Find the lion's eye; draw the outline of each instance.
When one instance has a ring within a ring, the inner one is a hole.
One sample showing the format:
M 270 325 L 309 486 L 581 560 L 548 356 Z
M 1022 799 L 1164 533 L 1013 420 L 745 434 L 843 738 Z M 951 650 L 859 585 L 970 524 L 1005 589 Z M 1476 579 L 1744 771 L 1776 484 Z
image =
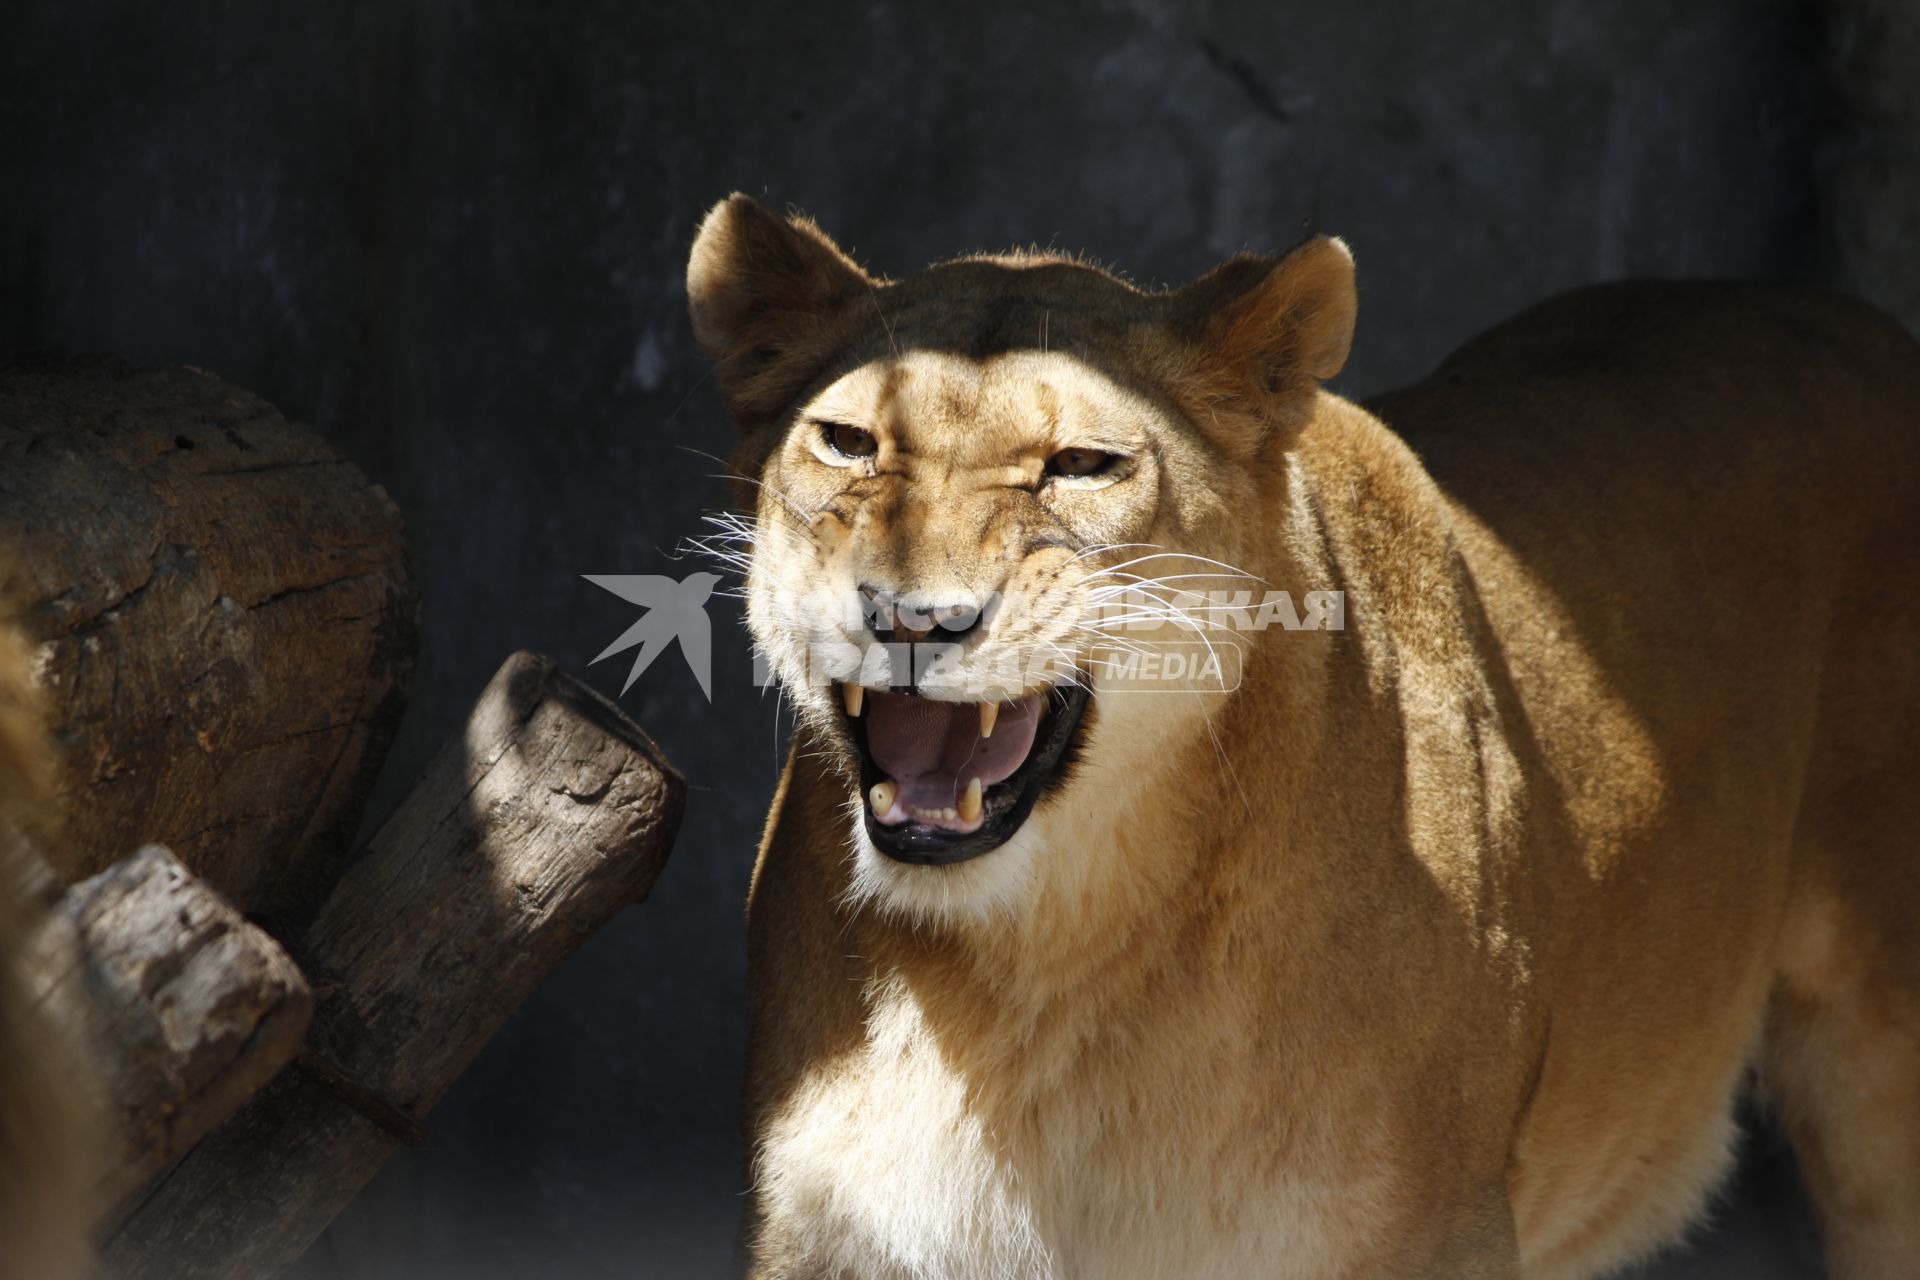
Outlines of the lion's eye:
M 873 456 L 877 451 L 877 439 L 872 433 L 845 423 L 822 422 L 820 426 L 824 440 L 836 453 L 849 458 L 860 458 Z
M 1077 447 L 1060 450 L 1047 460 L 1046 469 L 1048 475 L 1076 478 L 1097 476 L 1111 468 L 1118 460 L 1118 455 L 1092 448 Z

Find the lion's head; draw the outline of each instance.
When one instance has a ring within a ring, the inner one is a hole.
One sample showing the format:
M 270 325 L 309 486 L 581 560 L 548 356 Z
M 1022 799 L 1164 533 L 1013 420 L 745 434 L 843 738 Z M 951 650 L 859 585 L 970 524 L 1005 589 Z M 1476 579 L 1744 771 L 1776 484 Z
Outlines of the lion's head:
M 1127 700 L 1107 675 L 1112 655 L 1239 644 L 1206 616 L 1207 586 L 1247 586 L 1269 558 L 1261 517 L 1286 482 L 1284 454 L 1319 389 L 1346 361 L 1355 313 L 1352 260 L 1341 241 L 1316 237 L 1283 257 L 1238 256 L 1178 291 L 1145 292 L 1089 264 L 1043 253 L 957 259 L 896 282 L 870 277 L 813 225 L 735 194 L 707 215 L 692 251 L 688 283 L 694 328 L 744 434 L 735 456 L 754 514 L 735 526 L 753 637 L 818 742 L 828 744 L 846 781 L 866 879 L 902 887 L 998 850 L 1101 761 L 1120 767 L 1218 695 L 1219 670 L 1170 681 L 1193 698 L 1166 698 L 1164 685 Z

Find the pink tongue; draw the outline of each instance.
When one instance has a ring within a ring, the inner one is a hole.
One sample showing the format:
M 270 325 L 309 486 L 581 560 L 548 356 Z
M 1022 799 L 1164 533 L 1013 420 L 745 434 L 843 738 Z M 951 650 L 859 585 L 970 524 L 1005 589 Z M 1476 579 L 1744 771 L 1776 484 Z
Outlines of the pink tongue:
M 901 788 L 902 802 L 925 808 L 951 806 L 973 777 L 990 786 L 1012 775 L 1026 761 L 1035 737 L 1044 694 L 1036 693 L 1013 703 L 1003 704 L 991 738 L 979 738 L 979 703 L 943 701 L 881 692 L 867 693 L 867 746 L 879 768 Z

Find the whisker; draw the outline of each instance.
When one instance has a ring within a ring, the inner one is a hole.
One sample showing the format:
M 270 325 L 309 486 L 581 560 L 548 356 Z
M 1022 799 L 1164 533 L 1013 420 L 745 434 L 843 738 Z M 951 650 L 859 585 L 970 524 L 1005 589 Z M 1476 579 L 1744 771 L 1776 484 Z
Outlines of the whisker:
M 740 470 L 726 459 L 707 451 L 683 444 L 673 446 L 717 463 L 726 469 L 725 474 L 713 478 L 731 479 L 741 481 L 766 491 L 787 504 L 798 517 L 810 526 L 816 513 L 809 512 L 800 504 L 778 488 L 757 477 L 751 476 Z
M 1261 577 L 1237 566 L 1193 553 L 1173 551 L 1163 551 L 1153 554 L 1134 558 L 1117 565 L 1104 567 L 1099 573 L 1110 573 L 1153 561 L 1165 559 L 1183 559 L 1212 566 L 1235 576 L 1268 585 Z

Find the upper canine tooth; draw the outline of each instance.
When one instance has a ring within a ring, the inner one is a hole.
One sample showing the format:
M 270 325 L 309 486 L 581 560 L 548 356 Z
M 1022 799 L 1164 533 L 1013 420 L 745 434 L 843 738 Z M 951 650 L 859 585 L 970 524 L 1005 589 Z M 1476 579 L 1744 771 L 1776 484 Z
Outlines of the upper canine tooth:
M 990 738 L 996 723 L 999 712 L 999 704 L 994 702 L 979 703 L 980 738 Z
M 842 690 L 845 709 L 849 717 L 858 718 L 862 711 L 864 700 L 864 687 L 858 684 L 848 683 L 842 685 Z
M 967 788 L 957 803 L 957 815 L 960 820 L 967 822 L 974 822 L 981 817 L 983 790 L 980 778 L 976 776 L 970 780 Z

